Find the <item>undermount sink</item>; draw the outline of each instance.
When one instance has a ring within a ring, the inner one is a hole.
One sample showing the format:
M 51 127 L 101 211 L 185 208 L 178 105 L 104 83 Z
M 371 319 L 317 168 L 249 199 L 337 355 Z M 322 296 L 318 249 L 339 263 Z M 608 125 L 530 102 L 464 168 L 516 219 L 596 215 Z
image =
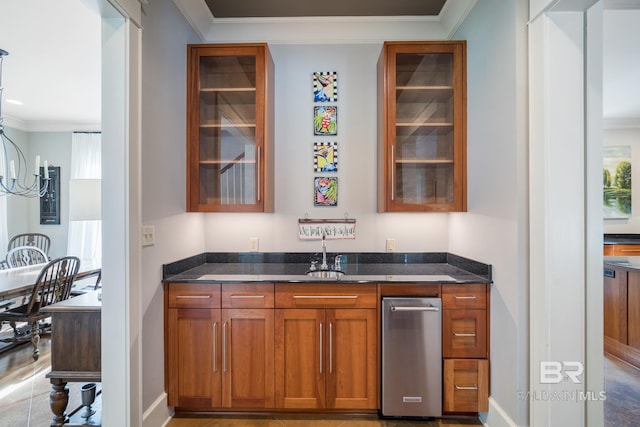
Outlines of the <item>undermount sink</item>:
M 310 270 L 312 271 L 307 271 L 306 275 L 309 277 L 321 279 L 331 279 L 335 280 L 339 279 L 344 275 L 344 271 L 332 270 Z

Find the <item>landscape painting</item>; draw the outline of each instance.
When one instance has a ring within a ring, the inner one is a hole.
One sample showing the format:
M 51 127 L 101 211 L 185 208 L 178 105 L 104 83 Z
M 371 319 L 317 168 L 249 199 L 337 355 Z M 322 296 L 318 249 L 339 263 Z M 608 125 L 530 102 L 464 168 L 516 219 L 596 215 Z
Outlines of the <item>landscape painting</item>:
M 603 197 L 604 219 L 625 219 L 631 217 L 632 184 L 631 150 L 631 146 L 613 146 L 609 147 L 604 147 L 603 172 Z

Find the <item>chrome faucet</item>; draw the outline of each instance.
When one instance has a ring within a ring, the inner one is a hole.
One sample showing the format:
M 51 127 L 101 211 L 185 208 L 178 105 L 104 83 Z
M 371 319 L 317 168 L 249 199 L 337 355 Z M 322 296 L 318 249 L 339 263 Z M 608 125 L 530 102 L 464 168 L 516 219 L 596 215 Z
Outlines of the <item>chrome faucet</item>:
M 323 229 L 322 236 L 322 263 L 320 267 L 321 270 L 328 270 L 329 268 L 327 263 L 326 246 L 326 237 Z
M 341 259 L 341 255 L 337 254 L 335 257 L 332 269 L 327 262 L 326 239 L 326 235 L 323 229 L 322 236 L 322 261 L 318 269 L 318 260 L 312 259 L 310 267 L 308 271 L 310 272 L 319 270 L 322 271 L 328 271 L 333 270 L 338 271 L 342 271 Z

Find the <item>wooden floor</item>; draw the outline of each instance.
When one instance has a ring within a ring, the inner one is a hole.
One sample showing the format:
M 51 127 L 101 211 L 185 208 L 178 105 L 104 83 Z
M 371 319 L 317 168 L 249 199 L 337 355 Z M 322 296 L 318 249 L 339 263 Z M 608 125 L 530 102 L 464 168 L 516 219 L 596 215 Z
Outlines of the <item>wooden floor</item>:
M 216 427 L 220 426 L 229 427 L 351 427 L 391 427 L 395 426 L 406 427 L 414 426 L 433 427 L 443 426 L 450 427 L 477 425 L 483 425 L 477 420 L 472 418 L 462 419 L 440 419 L 432 421 L 388 420 L 381 420 L 376 417 L 339 417 L 305 416 L 275 416 L 271 417 L 235 417 L 213 418 L 173 418 L 166 427 Z
M 41 355 L 36 363 L 31 357 L 31 348 L 29 344 L 24 345 L 0 355 L 0 427 L 46 427 L 50 425 L 52 416 L 49 405 L 50 383 L 44 376 L 50 371 L 50 340 L 46 335 L 41 342 Z M 338 417 L 278 416 L 260 417 L 218 417 L 196 418 L 173 418 L 166 427 L 207 427 L 222 426 L 291 427 L 314 426 L 323 427 L 430 426 L 445 426 L 450 427 L 482 424 L 474 419 L 441 419 L 431 422 L 387 420 L 379 420 L 375 417 L 364 418 Z M 606 397 L 605 406 L 605 427 L 628 427 L 640 425 L 640 371 L 616 359 L 605 357 Z M 70 393 L 69 409 L 80 407 L 80 389 L 83 383 L 69 383 Z

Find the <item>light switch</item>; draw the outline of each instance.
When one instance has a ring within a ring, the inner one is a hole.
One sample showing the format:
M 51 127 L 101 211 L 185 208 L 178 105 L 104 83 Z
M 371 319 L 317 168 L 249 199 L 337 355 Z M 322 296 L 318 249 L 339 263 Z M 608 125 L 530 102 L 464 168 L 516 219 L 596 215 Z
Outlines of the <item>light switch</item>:
M 143 226 L 142 229 L 142 246 L 151 246 L 155 244 L 155 230 L 154 226 Z
M 249 237 L 250 248 L 250 252 L 258 252 L 259 250 L 259 238 L 257 237 L 251 237 L 250 239 Z
M 386 241 L 386 252 L 394 252 L 395 250 L 395 239 L 389 238 L 387 238 Z

